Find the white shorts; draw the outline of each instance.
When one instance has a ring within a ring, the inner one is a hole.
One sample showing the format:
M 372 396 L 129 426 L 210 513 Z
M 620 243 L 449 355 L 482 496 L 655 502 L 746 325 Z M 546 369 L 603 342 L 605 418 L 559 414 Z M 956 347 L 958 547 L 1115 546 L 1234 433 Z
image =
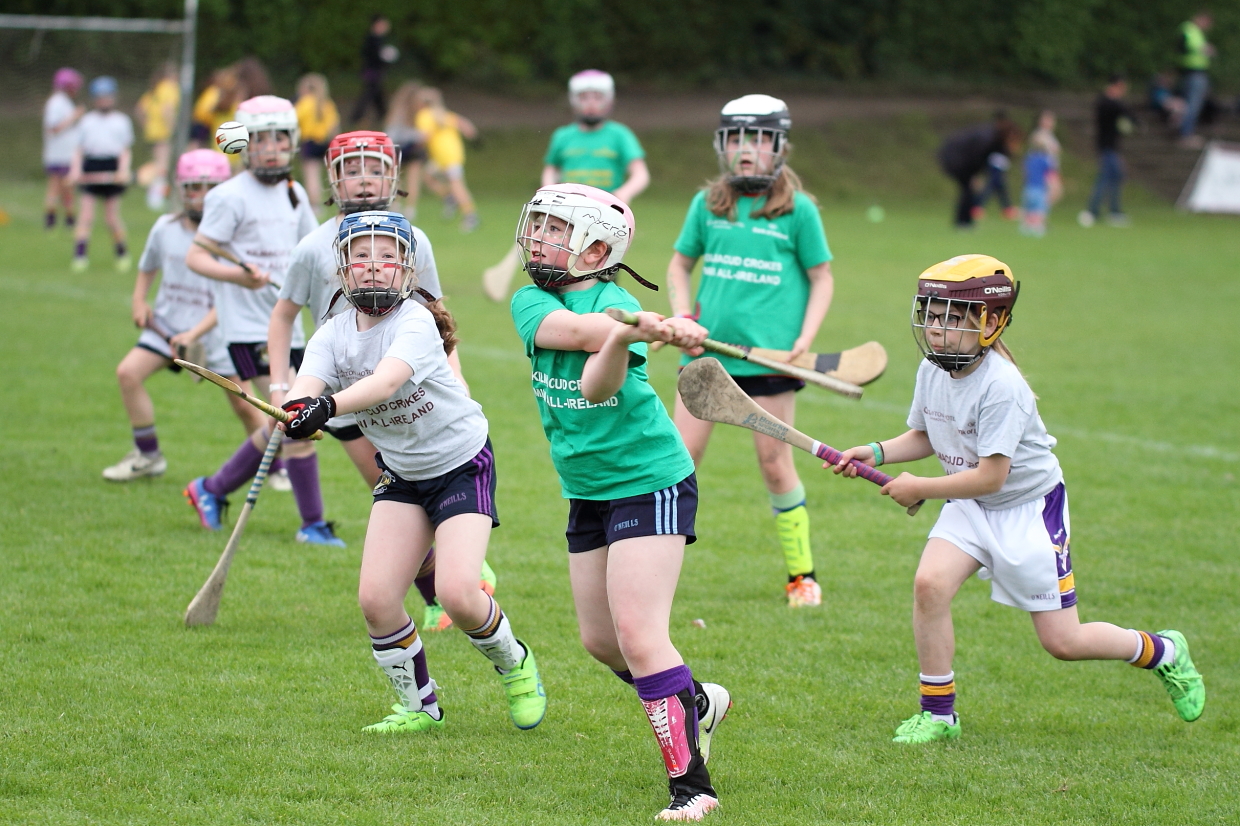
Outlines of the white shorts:
M 222 337 L 216 328 L 203 336 L 202 341 L 207 353 L 207 368 L 223 376 L 234 376 L 237 372 Z M 172 351 L 166 340 L 152 330 L 144 329 L 135 345 L 169 359 L 173 358 Z M 181 368 L 173 366 L 177 371 Z
M 973 500 L 948 500 L 928 537 L 943 539 L 977 560 L 984 568 L 978 576 L 992 579 L 992 600 L 1031 612 L 1056 610 L 1075 606 L 1076 600 L 1069 542 L 1070 526 L 1066 490 L 1062 482 L 1040 499 L 1005 509 L 987 509 Z

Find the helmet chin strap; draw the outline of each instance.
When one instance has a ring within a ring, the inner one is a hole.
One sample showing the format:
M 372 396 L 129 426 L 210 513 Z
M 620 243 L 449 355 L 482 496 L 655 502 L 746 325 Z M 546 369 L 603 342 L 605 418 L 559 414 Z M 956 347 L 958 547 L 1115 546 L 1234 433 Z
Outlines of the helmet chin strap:
M 618 271 L 623 270 L 631 276 L 641 285 L 653 291 L 658 291 L 659 287 L 646 280 L 626 264 L 619 263 L 609 268 L 582 275 L 565 277 L 539 278 L 542 272 L 567 274 L 567 270 L 547 267 L 530 262 L 525 265 L 525 269 L 536 285 L 545 290 L 561 286 L 565 286 L 591 279 L 608 280 L 606 276 L 610 275 L 614 276 Z

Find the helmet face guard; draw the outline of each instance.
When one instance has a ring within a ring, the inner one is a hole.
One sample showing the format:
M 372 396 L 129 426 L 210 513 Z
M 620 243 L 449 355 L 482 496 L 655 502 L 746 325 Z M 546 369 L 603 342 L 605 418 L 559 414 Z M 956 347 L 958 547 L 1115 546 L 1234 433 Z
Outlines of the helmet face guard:
M 523 267 L 534 283 L 544 289 L 552 289 L 592 278 L 604 281 L 614 281 L 633 235 L 635 227 L 631 211 L 624 203 L 605 191 L 583 185 L 561 184 L 540 189 L 532 200 L 524 205 L 517 227 L 516 240 Z M 579 267 L 580 256 L 597 241 L 606 244 L 607 252 L 599 267 L 587 271 Z
M 989 256 L 965 255 L 935 265 L 921 274 L 913 303 L 911 323 L 914 338 L 925 359 L 942 369 L 951 372 L 964 370 L 980 359 L 999 338 L 1011 321 L 1011 313 L 1019 293 L 1019 282 L 1014 281 L 1007 265 Z M 986 329 L 991 318 L 995 320 L 995 329 L 987 336 Z
M 345 215 L 365 211 L 386 210 L 392 203 L 398 193 L 401 158 L 401 151 L 386 134 L 379 132 L 353 132 L 336 136 L 330 143 L 325 157 L 332 200 Z
M 412 294 L 416 287 L 414 258 L 416 246 L 411 226 L 401 213 L 373 211 L 348 214 L 341 223 L 336 240 L 337 275 L 346 300 L 360 312 L 374 316 L 386 315 Z
M 782 171 L 787 153 L 787 136 L 792 123 L 786 104 L 781 100 L 765 95 L 748 95 L 729 102 L 721 111 L 719 128 L 715 132 L 714 145 L 721 171 L 727 178 L 729 185 L 745 195 L 754 195 L 766 191 L 775 183 Z
M 297 115 L 293 106 L 288 100 L 271 95 L 263 95 L 243 101 L 237 108 L 235 119 L 247 128 L 251 140 L 242 155 L 244 165 L 261 182 L 271 184 L 288 179 L 292 171 L 292 159 L 298 145 L 300 136 Z M 270 135 L 264 144 L 272 144 L 282 132 L 288 139 L 288 148 L 256 147 L 261 135 Z
M 610 113 L 614 100 L 614 80 L 610 74 L 597 70 L 585 70 L 572 76 L 569 81 L 569 100 L 577 120 L 587 126 L 594 126 L 602 122 Z M 587 100 L 600 102 L 596 112 L 584 113 L 582 104 Z M 584 98 L 587 94 L 591 95 L 590 99 Z

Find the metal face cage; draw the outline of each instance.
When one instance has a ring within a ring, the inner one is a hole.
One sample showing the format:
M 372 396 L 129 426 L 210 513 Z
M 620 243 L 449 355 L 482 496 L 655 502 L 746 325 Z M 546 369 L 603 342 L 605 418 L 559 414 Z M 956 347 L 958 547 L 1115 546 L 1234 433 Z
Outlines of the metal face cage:
M 347 214 L 370 210 L 385 210 L 390 206 L 397 194 L 401 164 L 400 147 L 361 144 L 347 147 L 334 158 L 330 156 L 327 162 L 329 183 L 332 199 L 339 207 L 342 213 Z M 350 197 L 346 197 L 346 183 L 353 193 Z
M 349 215 L 342 225 L 336 244 L 337 274 L 345 299 L 362 313 L 378 316 L 389 312 L 411 295 L 416 287 L 416 276 L 414 260 L 416 243 L 407 220 L 395 213 L 374 212 Z M 381 259 L 375 242 L 381 238 L 394 240 L 397 254 L 392 259 Z
M 979 322 L 980 314 L 985 305 L 980 302 L 935 298 L 920 295 L 913 298 L 911 325 L 914 338 L 924 357 L 939 368 L 951 372 L 966 369 L 984 355 L 988 347 L 983 345 L 975 352 L 965 352 L 973 342 L 981 343 L 983 331 Z
M 768 127 L 732 125 L 716 129 L 714 144 L 721 172 L 728 177 L 728 183 L 745 194 L 757 194 L 771 188 L 784 167 L 787 136 L 786 130 Z M 750 160 L 753 164 L 751 171 L 743 173 L 739 163 L 743 160 Z

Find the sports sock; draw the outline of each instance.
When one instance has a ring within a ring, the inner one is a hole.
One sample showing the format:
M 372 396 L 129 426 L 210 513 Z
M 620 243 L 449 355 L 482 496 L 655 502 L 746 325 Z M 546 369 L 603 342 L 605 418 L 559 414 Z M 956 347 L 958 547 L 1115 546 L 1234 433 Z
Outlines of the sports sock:
M 76 222 L 75 214 L 71 213 L 66 213 L 64 219 L 64 223 L 67 228 L 71 228 L 75 226 Z
M 716 796 L 698 746 L 698 711 L 694 695 L 696 686 L 689 668 L 683 664 L 648 676 L 635 678 L 635 686 L 651 725 L 665 763 L 665 768 L 674 789 L 681 792 L 700 793 Z
M 407 618 L 406 624 L 395 633 L 381 637 L 370 636 L 374 657 L 389 679 L 404 708 L 410 711 L 425 711 L 436 720 L 442 716 L 437 704 L 434 682 L 430 678 L 422 643 L 412 619 Z
M 115 242 L 115 255 L 119 258 L 125 256 L 127 252 L 127 244 L 124 240 Z
M 247 437 L 242 444 L 217 472 L 204 480 L 204 486 L 208 492 L 216 496 L 224 496 L 239 488 L 246 482 L 254 477 L 261 463 L 263 453 Z
M 87 250 L 88 242 L 83 240 L 84 241 L 76 241 L 74 248 L 74 254 L 75 258 L 83 258 L 87 256 Z
M 434 578 L 435 566 L 435 549 L 432 545 L 415 578 L 414 583 L 426 604 L 431 605 L 436 598 L 436 594 Z
M 48 210 L 45 215 L 45 229 L 54 229 L 56 222 L 56 210 Z
M 151 425 L 142 427 L 134 427 L 132 430 L 135 447 L 144 455 L 157 455 L 160 451 L 155 426 Z
M 317 453 L 312 453 L 306 457 L 285 457 L 285 464 L 301 518 L 303 527 L 323 521 L 323 504 L 319 480 Z
M 784 555 L 790 582 L 798 576 L 812 576 L 814 569 L 813 557 L 810 545 L 809 518 L 806 506 L 805 489 L 803 484 L 799 484 L 793 490 L 783 494 L 770 494 L 770 499 L 776 523 L 777 534 Z
M 627 669 L 619 671 L 613 669 L 613 672 L 617 678 L 630 685 L 635 685 L 635 679 L 630 670 Z
M 526 651 L 514 636 L 507 618 L 494 599 L 488 596 L 490 603 L 490 610 L 486 622 L 474 629 L 462 629 L 476 648 L 493 663 L 501 673 L 505 673 L 519 665 L 525 659 Z
M 956 697 L 953 671 L 944 676 L 919 675 L 920 683 L 920 700 L 922 712 L 929 711 L 933 719 L 940 720 L 951 724 L 955 723 L 954 702 Z
M 1137 641 L 1136 653 L 1132 658 L 1127 660 L 1128 663 L 1140 668 L 1151 669 L 1174 662 L 1175 656 L 1175 645 L 1173 641 L 1165 637 L 1134 629 L 1130 629 Z

